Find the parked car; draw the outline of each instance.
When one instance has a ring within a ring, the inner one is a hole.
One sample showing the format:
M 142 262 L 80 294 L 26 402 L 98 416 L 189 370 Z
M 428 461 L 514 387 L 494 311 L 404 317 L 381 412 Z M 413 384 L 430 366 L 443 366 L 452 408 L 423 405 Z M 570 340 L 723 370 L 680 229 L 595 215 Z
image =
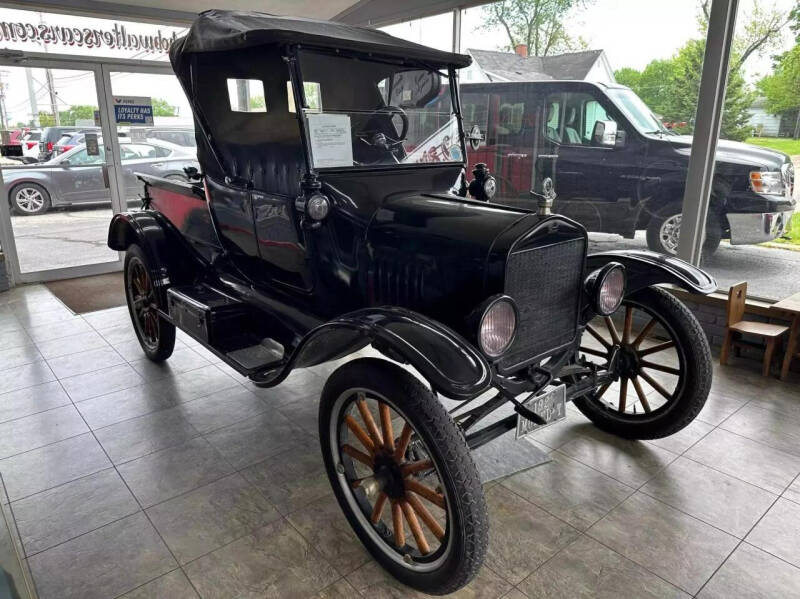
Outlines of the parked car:
M 152 139 L 157 139 L 188 148 L 196 148 L 195 133 L 193 128 L 164 127 L 162 128 L 146 128 L 146 137 Z
M 99 131 L 99 128 L 93 128 L 89 129 L 78 127 L 74 126 L 53 126 L 44 128 L 41 134 L 39 146 L 38 162 L 44 162 L 50 160 L 53 156 L 54 149 L 57 142 L 66 134 L 73 134 L 81 131 L 90 130 L 94 130 Z
M 530 189 L 541 190 L 542 180 L 551 178 L 557 195 L 553 210 L 583 224 L 588 230 L 615 233 L 631 239 L 637 230 L 646 230 L 649 249 L 668 254 L 676 254 L 681 221 L 681 210 L 692 138 L 675 134 L 664 126 L 637 95 L 626 86 L 580 81 L 538 81 L 465 84 L 461 87 L 466 127 L 476 124 L 487 133 L 478 150 L 469 150 L 469 164 L 486 163 L 497 181 L 497 193 L 492 201 L 520 207 L 532 207 Z M 761 243 L 785 233 L 796 204 L 792 197 L 794 170 L 790 158 L 778 151 L 720 139 L 717 147 L 715 176 L 706 231 L 705 252 L 715 251 L 721 239 L 730 239 L 732 244 Z
M 379 563 L 402 582 L 425 593 L 444 594 L 459 590 L 477 574 L 487 550 L 489 525 L 483 490 L 470 451 L 515 429 L 519 436 L 565 417 L 569 400 L 600 428 L 625 438 L 648 439 L 668 436 L 687 426 L 703 408 L 713 376 L 708 341 L 693 314 L 659 283 L 671 283 L 697 294 L 716 290 L 712 277 L 680 260 L 646 251 L 620 251 L 588 255 L 587 231 L 578 223 L 550 212 L 544 195 L 534 211 L 477 201 L 463 196 L 477 182 L 464 180 L 457 195 L 449 190 L 464 168 L 465 138 L 461 124 L 456 69 L 470 65 L 471 57 L 427 48 L 370 28 L 249 12 L 209 10 L 201 13 L 186 36 L 173 42 L 169 57 L 196 115 L 201 176 L 184 183 L 144 174 L 143 210 L 114 215 L 109 230 L 108 247 L 125 253 L 124 286 L 133 326 L 145 356 L 158 363 L 171 357 L 178 327 L 232 368 L 263 388 L 278 385 L 294 370 L 342 360 L 369 346 L 380 356 L 346 360 L 329 376 L 319 400 L 319 439 L 326 471 L 338 502 L 359 539 Z M 262 433 L 290 447 L 306 434 L 287 421 Z M 449 122 L 449 143 L 431 139 L 415 126 L 430 119 Z M 251 95 L 260 87 L 269 110 L 252 111 Z M 452 90 L 450 105 L 437 108 L 432 102 L 446 89 Z M 457 402 L 449 413 L 438 396 Z M 503 407 L 515 410 L 509 417 L 495 412 Z
M 99 155 L 93 156 L 88 154 L 85 145 L 78 146 L 46 162 L 23 168 L 4 168 L 3 178 L 12 209 L 19 215 L 41 214 L 52 208 L 61 206 L 110 202 L 111 197 L 104 171 L 106 167 L 105 149 L 100 139 Z M 121 139 L 120 144 L 124 179 L 128 198 L 135 198 L 140 190 L 135 173 L 145 173 L 175 180 L 186 180 L 184 167 L 197 167 L 197 162 L 194 153 L 184 148 L 158 140 L 147 140 L 143 142 L 129 142 Z
M 41 138 L 41 130 L 31 130 L 24 134 L 21 141 L 24 157 L 29 158 L 38 159 L 39 146 L 39 142 Z
M 65 134 L 58 140 L 54 146 L 54 156 L 57 156 L 75 147 L 85 143 L 85 138 L 87 131 L 81 132 L 69 132 Z M 129 137 L 129 132 L 124 130 L 118 130 L 116 135 L 120 138 L 125 139 Z M 95 131 L 90 131 L 96 134 L 99 134 L 99 130 Z

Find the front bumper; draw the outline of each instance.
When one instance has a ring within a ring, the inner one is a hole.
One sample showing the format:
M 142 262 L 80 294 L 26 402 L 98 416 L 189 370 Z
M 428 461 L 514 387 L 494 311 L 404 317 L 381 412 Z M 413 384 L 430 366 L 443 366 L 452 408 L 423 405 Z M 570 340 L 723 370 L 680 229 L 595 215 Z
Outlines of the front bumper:
M 731 245 L 755 244 L 770 241 L 784 234 L 788 229 L 794 210 L 785 211 L 760 213 L 728 213 L 727 217 L 730 228 L 730 241 Z

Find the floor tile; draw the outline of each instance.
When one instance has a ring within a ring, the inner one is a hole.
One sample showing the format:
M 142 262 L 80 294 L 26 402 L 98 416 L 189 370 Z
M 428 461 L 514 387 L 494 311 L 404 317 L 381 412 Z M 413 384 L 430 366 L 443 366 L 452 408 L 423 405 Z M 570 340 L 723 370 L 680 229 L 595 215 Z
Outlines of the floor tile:
M 76 319 L 76 315 L 70 310 L 59 303 L 54 303 L 47 305 L 41 303 L 38 305 L 16 310 L 15 314 L 18 319 L 26 329 L 67 321 L 72 321 Z
M 652 444 L 677 454 L 683 453 L 713 430 L 714 426 L 705 422 L 696 419 L 683 429 L 678 432 L 664 438 L 647 441 Z
M 0 423 L 10 420 L 27 416 L 69 404 L 70 399 L 58 381 L 54 381 L 22 389 L 0 395 Z
M 143 507 L 151 506 L 219 479 L 233 471 L 230 465 L 203 438 L 195 438 L 181 445 L 157 452 L 119 466 L 118 470 Z
M 800 504 L 781 498 L 775 503 L 747 537 L 747 542 L 800 568 Z
M 503 578 L 514 584 L 522 580 L 548 559 L 580 535 L 577 530 L 516 495 L 501 485 L 493 486 L 486 494 L 491 526 L 489 548 L 485 564 Z
M 313 599 L 351 599 L 358 596 L 358 593 L 346 579 L 341 579 L 327 587 L 314 596 Z
M 697 418 L 697 420 L 716 426 L 742 407 L 749 401 L 743 394 L 738 394 L 732 397 L 712 393 L 710 393 L 704 406 Z
M 402 584 L 374 561 L 371 561 L 347 576 L 347 580 L 362 596 L 377 599 L 424 599 L 432 597 L 412 589 Z M 512 585 L 490 569 L 484 564 L 470 584 L 458 591 L 446 596 L 450 599 L 498 599 L 504 596 L 513 589 Z
M 217 392 L 202 398 L 183 403 L 180 407 L 180 412 L 196 429 L 203 433 L 209 432 L 252 417 L 268 410 L 265 403 L 255 395 L 242 387 L 234 387 L 229 389 Z
M 631 494 L 634 489 L 556 451 L 548 455 L 553 461 L 506 478 L 502 485 L 562 520 L 581 530 L 585 530 Z
M 778 413 L 795 420 L 800 420 L 800 393 L 796 389 L 797 385 L 793 385 L 787 388 L 784 392 L 770 395 L 765 394 L 753 396 L 749 405 Z
M 202 397 L 227 389 L 236 388 L 241 388 L 240 382 L 226 375 L 210 365 L 204 367 L 162 379 L 153 384 L 159 385 L 165 390 L 180 398 L 183 402 Z
M 719 427 L 796 456 L 800 456 L 800 420 L 788 418 L 782 414 L 749 405 L 743 408 L 723 422 Z
M 519 584 L 519 588 L 531 599 L 573 599 L 577 598 L 616 599 L 624 596 L 639 599 L 688 599 L 690 596 L 637 564 L 586 536 L 581 537 Z
M 119 595 L 175 568 L 176 564 L 156 532 L 143 513 L 140 512 L 34 556 L 29 560 L 41 599 L 105 599 Z
M 284 520 L 278 520 L 218 550 L 195 561 L 185 567 L 185 572 L 204 599 L 228 599 L 233 596 L 242 599 L 253 599 L 267 597 L 280 597 L 284 599 L 304 598 L 313 595 L 336 581 L 340 577 L 331 565 Z
M 112 328 L 116 326 L 130 325 L 130 317 L 127 306 L 120 306 L 114 308 L 92 312 L 83 315 L 84 320 L 90 324 L 95 330 L 102 330 Z
M 95 435 L 114 463 L 118 464 L 129 461 L 158 450 L 177 445 L 199 435 L 198 431 L 183 417 L 177 408 L 172 408 L 137 417 L 95 430 Z
M 107 346 L 80 352 L 49 359 L 48 364 L 56 376 L 60 379 L 96 371 L 125 363 L 125 360 L 112 348 Z
M 701 599 L 765 599 L 797 597 L 800 586 L 800 569 L 743 542 L 735 551 L 697 596 Z
M 642 493 L 637 493 L 624 502 L 591 528 L 587 534 L 614 550 L 689 593 L 695 594 L 737 545 L 736 538 L 710 526 Z
M 82 401 L 75 404 L 85 419 L 90 428 L 95 429 L 104 427 L 137 417 L 174 407 L 179 403 L 179 398 L 168 390 L 163 389 L 160 385 L 151 384 L 132 387 Z
M 170 358 L 162 362 L 154 362 L 146 358 L 130 362 L 134 369 L 148 381 L 153 381 L 203 367 L 208 366 L 210 363 L 190 348 L 185 347 L 181 348 L 176 348 Z
M 121 596 L 119 599 L 199 599 L 197 594 L 184 574 L 181 570 L 177 569 L 164 575 Z
M 42 342 L 71 336 L 92 331 L 93 330 L 80 316 L 75 316 L 69 319 L 46 324 L 41 324 L 27 329 L 28 334 L 34 342 Z
M 133 341 L 139 342 L 131 322 L 130 322 L 98 331 L 108 343 L 114 346 L 121 343 Z
M 370 558 L 366 550 L 355 534 L 332 493 L 310 504 L 306 508 L 295 511 L 288 517 L 289 521 L 312 546 L 323 555 L 326 560 L 342 575 L 346 575 L 367 562 Z
M 595 427 L 582 415 L 570 410 L 565 419 L 555 424 L 550 425 L 532 433 L 529 438 L 534 440 L 552 449 L 557 449 L 570 441 L 584 436 L 588 431 Z
M 800 460 L 796 457 L 724 430 L 716 429 L 699 442 L 686 453 L 687 457 L 760 487 L 774 493 L 781 493 L 800 472 Z
M 646 482 L 677 457 L 676 454 L 644 442 L 626 440 L 603 434 L 602 438 L 581 437 L 568 442 L 560 448 L 561 452 L 630 486 L 637 487 Z M 599 434 L 598 430 L 591 434 Z
M 310 435 L 293 426 L 284 416 L 274 410 L 270 410 L 244 421 L 211 432 L 205 436 L 238 470 L 249 465 L 283 452 L 300 443 Z
M 131 366 L 124 364 L 89 373 L 63 379 L 62 384 L 73 401 L 77 402 L 113 392 L 143 384 L 144 380 Z
M 12 368 L 3 371 L 0 375 L 0 394 L 5 393 L 55 380 L 55 376 L 45 362 L 41 361 Z
M 740 538 L 744 537 L 758 520 L 770 507 L 776 498 L 774 494 L 686 458 L 679 458 L 643 487 L 641 491 L 673 507 Z
M 316 440 L 310 440 L 243 469 L 242 474 L 262 492 L 277 508 L 284 515 L 306 506 L 310 503 L 330 493 L 331 489 L 323 463 L 319 445 Z
M 0 424 L 0 459 L 24 452 L 88 432 L 88 428 L 78 412 L 71 404 L 53 409 Z
M 0 461 L 0 469 L 10 497 L 13 500 L 33 494 L 107 468 L 112 465 L 92 434 L 88 433 L 5 459 Z
M 279 513 L 258 491 L 239 474 L 234 474 L 147 509 L 148 516 L 181 565 L 187 563 L 267 524 L 280 518 Z
M 177 569 L 164 575 L 121 596 L 119 599 L 199 599 L 197 594 L 184 574 L 181 570 Z
M 12 503 L 14 513 L 27 556 L 36 553 L 139 511 L 139 506 L 115 470 L 108 469 Z
M 65 338 L 39 342 L 36 345 L 42 355 L 46 359 L 50 359 L 100 348 L 109 347 L 106 341 L 95 330 L 71 336 Z
M 783 495 L 787 499 L 791 500 L 797 503 L 800 503 L 800 478 L 797 478 L 786 490 Z
M 9 329 L 2 332 L 3 349 L 8 349 L 21 346 L 32 345 L 33 341 L 24 329 Z
M 42 356 L 34 345 L 24 345 L 7 349 L 3 346 L 0 346 L 0 377 L 2 377 L 4 372 L 12 368 L 29 364 L 43 360 Z

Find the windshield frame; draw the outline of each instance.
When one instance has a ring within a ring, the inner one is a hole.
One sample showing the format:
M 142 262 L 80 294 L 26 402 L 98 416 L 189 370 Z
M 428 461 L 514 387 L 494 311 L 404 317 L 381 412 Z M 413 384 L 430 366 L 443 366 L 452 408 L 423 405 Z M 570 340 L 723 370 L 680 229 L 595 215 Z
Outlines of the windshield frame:
M 611 101 L 640 134 L 645 135 L 672 134 L 655 115 L 651 109 L 646 104 L 632 89 L 624 86 L 607 88 L 606 93 Z M 625 104 L 619 96 L 626 95 L 633 98 L 637 102 L 646 110 L 643 114 L 636 115 L 631 112 L 628 105 Z M 639 120 L 641 116 L 649 117 L 657 128 L 654 129 L 643 128 Z
M 348 172 L 410 170 L 421 168 L 442 168 L 465 167 L 467 159 L 465 134 L 463 128 L 456 70 L 453 65 L 436 65 L 413 59 L 401 59 L 353 51 L 347 51 L 326 47 L 319 47 L 307 45 L 294 45 L 289 47 L 286 57 L 295 106 L 302 107 L 294 112 L 299 125 L 306 170 L 310 174 L 334 172 Z M 445 76 L 449 90 L 451 115 L 456 121 L 461 159 L 436 162 L 383 163 L 332 167 L 314 167 L 307 118 L 309 114 L 319 114 L 319 111 L 312 110 L 308 103 L 305 92 L 305 83 L 299 57 L 301 51 L 332 56 L 352 57 L 362 61 L 380 63 L 418 69 L 439 71 L 444 81 Z

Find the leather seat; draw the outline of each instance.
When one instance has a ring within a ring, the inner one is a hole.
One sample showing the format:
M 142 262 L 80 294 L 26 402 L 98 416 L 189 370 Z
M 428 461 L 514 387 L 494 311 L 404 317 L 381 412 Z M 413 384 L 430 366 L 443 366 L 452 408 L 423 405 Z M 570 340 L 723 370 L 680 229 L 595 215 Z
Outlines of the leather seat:
M 225 160 L 229 166 L 238 177 L 252 182 L 255 189 L 268 193 L 296 197 L 300 191 L 299 183 L 304 166 L 302 151 L 298 145 L 278 144 L 269 144 L 249 145 L 227 144 Z

